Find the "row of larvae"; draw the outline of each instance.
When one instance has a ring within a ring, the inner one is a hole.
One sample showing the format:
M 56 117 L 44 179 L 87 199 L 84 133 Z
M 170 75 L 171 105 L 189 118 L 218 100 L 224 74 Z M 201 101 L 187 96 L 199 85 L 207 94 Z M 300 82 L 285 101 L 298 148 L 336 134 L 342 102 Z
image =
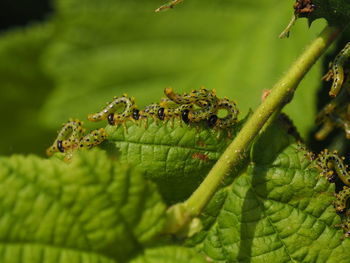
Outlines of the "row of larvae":
M 196 123 L 202 121 L 206 121 L 209 127 L 214 127 L 223 129 L 234 125 L 237 121 L 238 110 L 235 103 L 226 98 L 220 99 L 216 96 L 215 90 L 209 91 L 203 88 L 191 91 L 189 94 L 185 93 L 181 95 L 175 93 L 170 87 L 164 90 L 167 98 L 162 99 L 160 103 L 154 103 L 147 106 L 142 110 L 137 109 L 134 98 L 129 97 L 125 94 L 120 97 L 115 97 L 112 102 L 106 104 L 108 105 L 97 113 L 88 115 L 88 120 L 95 121 L 107 120 L 110 125 L 116 125 L 129 120 L 137 121 L 146 119 L 149 117 L 163 121 L 179 119 L 186 123 Z M 50 156 L 57 152 L 67 153 L 82 148 L 90 148 L 103 142 L 107 136 L 106 132 L 103 128 L 94 130 L 87 134 L 81 121 L 71 119 L 64 124 L 59 132 L 57 137 L 52 146 L 47 149 L 47 155 Z M 219 118 L 216 113 L 222 109 L 228 111 L 225 117 Z M 121 108 L 122 112 L 117 112 Z
M 164 92 L 166 96 L 158 103 L 154 103 L 147 106 L 142 110 L 138 110 L 133 97 L 129 97 L 125 94 L 120 97 L 116 97 L 110 102 L 99 112 L 87 115 L 90 121 L 96 121 L 107 120 L 110 125 L 117 125 L 128 120 L 136 121 L 146 119 L 149 117 L 165 121 L 179 119 L 186 123 L 197 123 L 203 121 L 207 122 L 208 126 L 223 129 L 234 125 L 237 121 L 237 117 L 239 112 L 235 103 L 226 98 L 220 99 L 216 96 L 215 90 L 210 91 L 203 88 L 198 90 L 193 90 L 189 93 L 179 94 L 175 93 L 172 88 L 166 88 Z M 217 115 L 220 110 L 226 110 L 226 116 L 220 117 Z
M 350 210 L 347 206 L 347 203 L 350 197 L 350 174 L 348 171 L 348 166 L 344 164 L 344 157 L 340 157 L 336 151 L 331 152 L 326 149 L 319 154 L 317 160 L 316 159 L 317 168 L 321 171 L 321 175 L 325 177 L 330 183 L 334 183 L 338 177 L 345 185 L 342 190 L 335 194 L 335 200 L 333 203 L 336 213 L 342 217 L 342 223 L 336 226 L 343 230 L 345 237 L 350 237 Z
M 326 81 L 332 81 L 332 85 L 329 94 L 334 99 L 323 108 L 318 114 L 316 120 L 317 124 L 322 124 L 322 125 L 315 135 L 316 139 L 321 140 L 325 139 L 336 127 L 343 129 L 347 139 L 350 139 L 350 106 L 349 102 L 350 92 L 350 69 L 348 64 L 350 56 L 350 41 L 339 53 L 335 58 L 333 62 L 330 63 L 328 72 L 322 79 Z
M 322 78 L 326 81 L 328 81 L 333 80 L 331 88 L 329 94 L 332 97 L 336 97 L 340 91 L 344 82 L 345 81 L 347 76 L 345 67 L 350 57 L 350 42 L 345 45 L 345 46 L 337 55 L 334 60 L 334 61 L 329 64 L 329 70 L 325 76 Z
M 58 152 L 65 153 L 70 153 L 78 149 L 84 148 L 89 149 L 99 144 L 105 140 L 107 136 L 106 131 L 102 128 L 95 130 L 93 130 L 87 134 L 86 133 L 85 129 L 83 129 L 83 122 L 77 119 L 71 119 L 66 123 L 64 124 L 58 133 L 58 135 L 53 144 L 48 148 L 46 152 L 48 156 L 52 156 L 53 154 Z

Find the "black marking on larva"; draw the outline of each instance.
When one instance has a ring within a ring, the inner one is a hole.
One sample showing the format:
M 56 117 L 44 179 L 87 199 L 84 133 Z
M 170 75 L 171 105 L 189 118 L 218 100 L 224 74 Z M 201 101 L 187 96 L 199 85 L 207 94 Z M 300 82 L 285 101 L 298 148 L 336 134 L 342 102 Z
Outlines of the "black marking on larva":
M 211 115 L 207 121 L 208 127 L 210 128 L 214 127 L 218 119 L 217 115 Z
M 138 120 L 140 116 L 139 111 L 138 109 L 133 109 L 132 116 L 134 120 Z
M 63 153 L 64 152 L 64 148 L 62 142 L 62 140 L 57 140 L 57 147 L 59 151 Z
M 107 118 L 108 122 L 110 125 L 114 125 L 114 113 L 110 113 L 112 114 L 109 114 Z
M 181 116 L 183 121 L 187 124 L 189 123 L 189 119 L 188 114 L 189 116 L 189 111 L 190 110 L 186 109 L 184 111 L 183 109 Z
M 164 108 L 162 107 L 160 108 L 159 108 L 157 113 L 158 117 L 160 120 L 164 120 L 165 115 L 164 112 Z

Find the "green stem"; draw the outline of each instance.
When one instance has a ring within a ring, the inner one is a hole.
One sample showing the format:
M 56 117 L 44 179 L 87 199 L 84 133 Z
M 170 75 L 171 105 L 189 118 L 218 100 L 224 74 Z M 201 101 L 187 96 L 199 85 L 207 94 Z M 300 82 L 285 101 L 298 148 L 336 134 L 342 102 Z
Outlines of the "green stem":
M 181 205 L 185 207 L 187 212 L 190 217 L 194 217 L 199 215 L 203 209 L 211 199 L 226 175 L 230 174 L 231 169 L 238 164 L 247 150 L 251 143 L 258 134 L 273 113 L 281 109 L 284 105 L 290 101 L 298 85 L 308 71 L 334 40 L 341 30 L 327 26 L 320 34 L 305 50 L 285 74 L 275 85 L 266 99 L 257 109 L 233 141 L 228 147 L 213 167 L 205 179 L 188 200 Z

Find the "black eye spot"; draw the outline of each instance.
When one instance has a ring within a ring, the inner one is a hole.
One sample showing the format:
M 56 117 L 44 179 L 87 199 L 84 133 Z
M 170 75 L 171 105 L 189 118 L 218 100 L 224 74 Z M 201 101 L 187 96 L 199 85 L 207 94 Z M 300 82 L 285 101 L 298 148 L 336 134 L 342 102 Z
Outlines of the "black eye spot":
M 139 114 L 139 110 L 138 109 L 134 109 L 132 115 L 133 119 L 138 120 L 140 116 Z
M 188 114 L 189 116 L 189 111 L 190 110 L 186 109 L 184 111 L 183 109 L 181 116 L 183 121 L 187 124 L 189 123 L 189 119 Z
M 342 209 L 335 212 L 339 215 L 340 215 L 344 214 L 345 210 L 346 209 Z
M 159 108 L 157 113 L 158 117 L 160 120 L 164 120 L 165 115 L 164 114 L 164 108 Z
M 334 174 L 332 174 L 332 175 L 328 177 L 328 180 L 330 183 L 334 183 L 336 179 L 336 175 Z
M 210 128 L 214 127 L 216 123 L 218 118 L 217 115 L 211 115 L 207 121 L 208 127 Z
M 64 152 L 64 148 L 63 145 L 62 140 L 58 140 L 57 143 L 57 147 L 59 150 L 59 151 L 63 153 Z
M 109 114 L 107 118 L 108 122 L 110 125 L 114 125 L 114 113 L 110 113 L 112 114 Z

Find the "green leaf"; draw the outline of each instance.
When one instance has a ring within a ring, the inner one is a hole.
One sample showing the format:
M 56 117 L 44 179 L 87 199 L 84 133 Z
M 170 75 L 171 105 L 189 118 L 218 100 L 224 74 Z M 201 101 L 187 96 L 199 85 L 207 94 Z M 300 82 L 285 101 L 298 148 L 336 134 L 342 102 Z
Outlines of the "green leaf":
M 213 165 L 218 159 L 240 127 L 241 123 L 236 125 L 230 132 L 230 136 L 226 131 L 219 131 L 212 129 L 208 129 L 205 124 L 200 124 L 186 125 L 180 120 L 175 120 L 174 125 L 169 121 L 165 123 L 149 120 L 147 127 L 142 120 L 137 125 L 130 121 L 126 122 L 126 126 L 107 126 L 106 131 L 108 135 L 108 142 L 104 144 L 104 148 L 108 150 L 111 154 L 116 154 L 119 160 L 134 164 L 144 170 L 147 177 L 157 183 L 160 192 L 167 202 L 172 203 L 184 200 L 195 190 Z
M 145 250 L 144 254 L 130 261 L 130 263 L 160 263 L 158 262 L 165 263 L 207 263 L 203 255 L 200 255 L 196 252 L 188 248 L 171 246 L 160 247 L 152 248 Z
M 162 229 L 164 224 L 165 207 L 154 185 L 144 179 L 139 171 L 111 160 L 101 151 L 94 150 L 75 155 L 72 162 L 67 164 L 55 158 L 47 160 L 32 156 L 16 156 L 0 159 L 0 207 L 1 211 L 0 220 L 0 262 L 73 262 L 124 262 L 147 246 Z
M 210 258 L 219 262 L 347 262 L 350 255 L 349 247 L 350 239 L 342 239 L 343 232 L 333 226 L 340 221 L 332 205 L 334 189 L 334 185 L 328 183 L 325 178 L 321 178 L 314 165 L 307 156 L 307 152 L 277 125 L 273 125 L 262 135 L 254 145 L 251 152 L 251 161 L 246 170 L 229 186 L 220 190 L 203 213 L 204 230 L 191 239 L 188 244 L 195 245 Z
M 163 2 L 158 0 L 146 1 L 125 1 L 89 0 L 84 2 L 73 0 L 57 1 L 57 12 L 55 22 L 57 29 L 55 39 L 45 53 L 45 64 L 55 80 L 57 87 L 43 109 L 42 118 L 49 127 L 57 127 L 57 123 L 63 122 L 72 116 L 85 119 L 87 114 L 95 112 L 114 96 L 118 96 L 126 92 L 136 98 L 138 106 L 142 107 L 155 101 L 159 101 L 165 87 L 171 86 L 178 92 L 188 91 L 203 85 L 209 89 L 216 89 L 220 97 L 227 96 L 236 100 L 242 113 L 246 114 L 250 108 L 255 108 L 259 104 L 263 90 L 271 88 L 280 75 L 285 71 L 301 51 L 309 40 L 314 38 L 323 26 L 322 21 L 306 31 L 306 20 L 297 23 L 289 40 L 281 40 L 277 37 L 294 12 L 291 7 L 292 1 L 260 0 L 238 1 L 216 1 L 190 0 L 167 12 L 157 13 L 152 11 Z M 293 102 L 287 110 L 304 136 L 313 124 L 314 114 L 315 90 L 320 82 L 320 64 L 318 64 L 305 79 Z

